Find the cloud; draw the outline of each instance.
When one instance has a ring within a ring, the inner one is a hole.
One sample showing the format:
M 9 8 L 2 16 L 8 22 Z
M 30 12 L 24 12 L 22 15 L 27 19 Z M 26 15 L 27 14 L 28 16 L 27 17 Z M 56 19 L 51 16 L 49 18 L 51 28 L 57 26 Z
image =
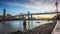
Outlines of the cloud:
M 20 0 L 20 2 L 17 0 L 16 2 L 16 0 L 12 2 L 10 1 L 11 2 L 7 1 L 8 2 L 4 1 L 0 1 L 0 3 L 2 3 L 13 6 L 21 6 L 27 8 L 39 9 L 44 10 L 55 10 L 55 4 L 56 0 L 24 0 L 22 1 Z

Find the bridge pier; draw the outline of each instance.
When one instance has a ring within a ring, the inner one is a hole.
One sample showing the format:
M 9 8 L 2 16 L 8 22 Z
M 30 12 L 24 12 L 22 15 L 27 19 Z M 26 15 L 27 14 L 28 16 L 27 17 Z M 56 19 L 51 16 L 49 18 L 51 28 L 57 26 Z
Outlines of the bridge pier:
M 29 18 L 30 20 L 30 14 L 29 16 L 30 12 L 28 10 L 28 30 L 30 30 L 30 23 Z
M 26 25 L 27 25 L 26 21 L 26 17 L 27 16 L 23 15 L 24 21 L 23 19 L 23 24 L 24 32 L 26 29 Z
M 31 21 L 31 29 L 33 26 L 33 21 Z M 32 16 L 33 16 L 31 13 L 31 18 L 32 20 Z
M 32 15 L 31 13 L 31 17 L 32 19 Z

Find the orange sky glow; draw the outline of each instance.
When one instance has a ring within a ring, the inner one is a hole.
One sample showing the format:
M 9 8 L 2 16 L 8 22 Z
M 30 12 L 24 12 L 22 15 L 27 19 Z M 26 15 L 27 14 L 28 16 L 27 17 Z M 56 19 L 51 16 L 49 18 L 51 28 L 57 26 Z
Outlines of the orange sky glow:
M 52 18 L 57 15 L 35 15 L 32 17 L 37 18 Z

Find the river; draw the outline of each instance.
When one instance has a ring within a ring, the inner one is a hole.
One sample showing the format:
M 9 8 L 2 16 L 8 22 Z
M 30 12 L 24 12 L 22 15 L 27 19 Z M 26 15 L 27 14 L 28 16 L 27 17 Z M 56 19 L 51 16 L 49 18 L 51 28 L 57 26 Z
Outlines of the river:
M 0 34 L 3 34 L 11 32 L 18 31 L 16 30 L 24 31 L 24 29 L 29 29 L 27 30 L 32 29 L 41 25 L 49 23 L 52 23 L 53 21 L 41 20 L 30 20 L 29 22 L 30 22 L 28 26 L 28 21 L 27 19 L 26 24 L 25 28 L 23 25 L 23 20 L 19 20 L 21 21 L 6 21 L 0 22 Z M 29 25 L 30 25 L 30 26 L 29 27 Z

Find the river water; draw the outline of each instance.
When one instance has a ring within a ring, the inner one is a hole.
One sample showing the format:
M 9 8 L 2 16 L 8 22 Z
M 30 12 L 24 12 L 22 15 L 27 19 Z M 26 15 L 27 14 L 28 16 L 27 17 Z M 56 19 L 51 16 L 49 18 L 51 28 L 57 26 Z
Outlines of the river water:
M 29 26 L 28 23 L 28 19 L 26 22 L 26 26 L 23 26 L 23 20 L 19 20 L 21 21 L 6 21 L 0 22 L 0 34 L 3 34 L 16 31 L 18 30 L 23 31 L 26 29 L 29 29 L 27 30 L 32 29 L 41 25 L 49 23 L 52 23 L 53 21 L 41 20 L 30 20 L 29 22 Z

